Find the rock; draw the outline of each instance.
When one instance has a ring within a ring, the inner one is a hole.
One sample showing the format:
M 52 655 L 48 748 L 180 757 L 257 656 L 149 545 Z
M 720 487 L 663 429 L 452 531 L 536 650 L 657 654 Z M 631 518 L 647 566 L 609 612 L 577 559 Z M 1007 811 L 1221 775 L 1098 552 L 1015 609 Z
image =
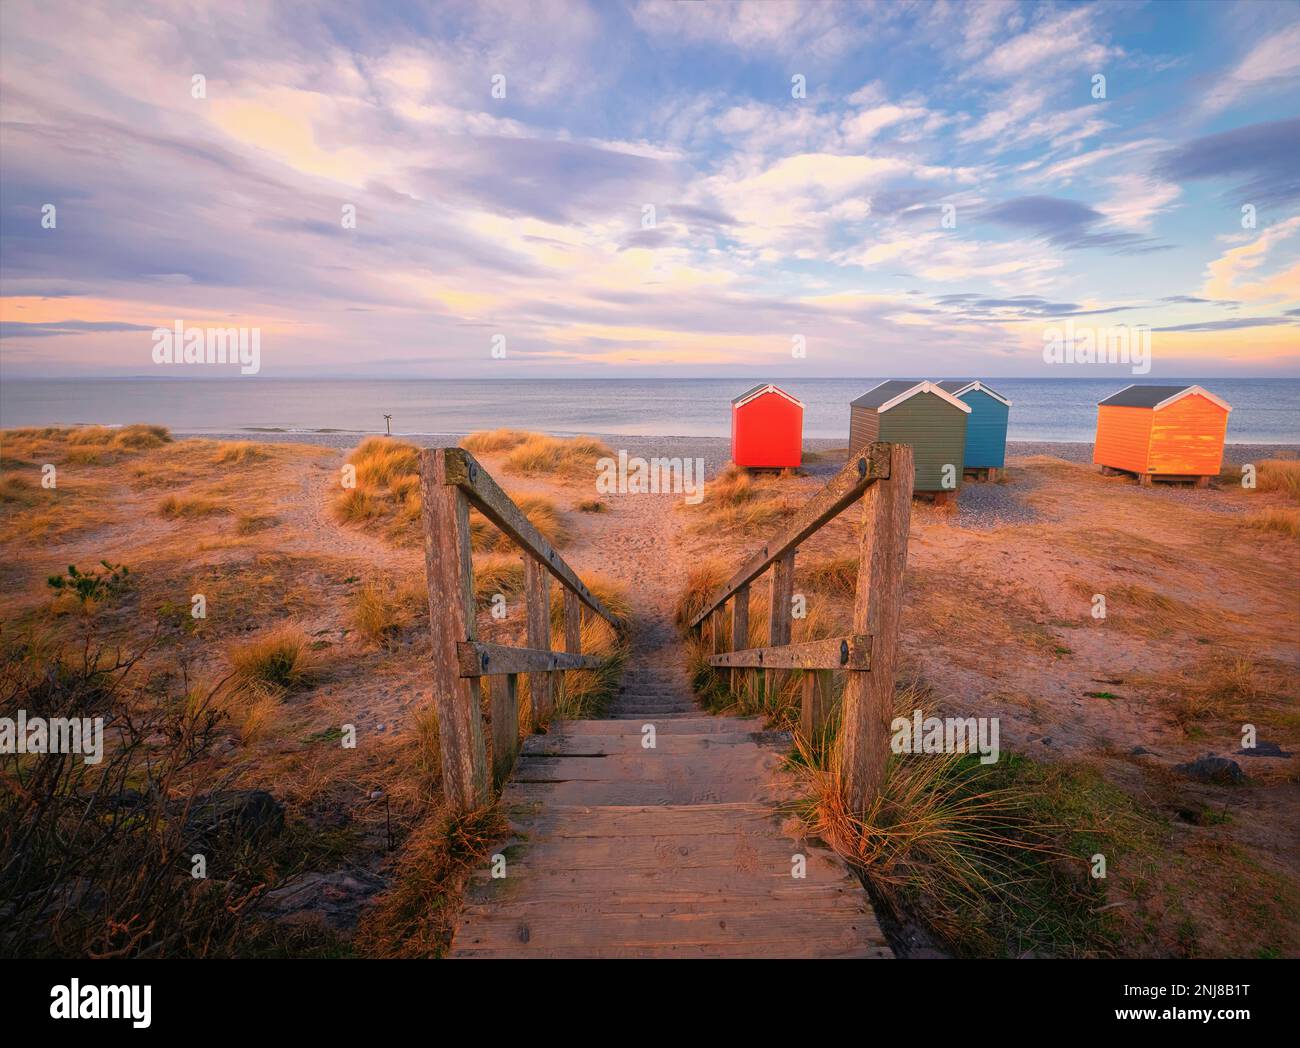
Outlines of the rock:
M 337 930 L 354 929 L 362 909 L 383 887 L 382 881 L 369 874 L 352 871 L 337 871 L 332 873 L 313 872 L 301 874 L 268 893 L 265 899 L 268 913 L 275 918 L 293 923 L 320 922 Z
M 196 841 L 209 841 L 226 834 L 233 834 L 247 838 L 277 835 L 284 827 L 284 809 L 268 792 L 259 790 L 219 791 L 196 798 L 190 807 L 185 826 L 186 835 Z
M 1174 770 L 1199 781 L 1220 784 L 1240 784 L 1246 782 L 1246 775 L 1238 763 L 1228 758 L 1211 755 L 1190 762 L 1175 765 Z
M 1132 756 L 1153 755 L 1153 751 L 1151 751 L 1142 746 L 1135 746 L 1130 752 Z
M 1266 741 L 1258 741 L 1253 749 L 1240 749 L 1235 752 L 1239 755 L 1261 757 L 1273 757 L 1288 758 L 1293 756 L 1293 752 L 1283 751 L 1278 743 Z

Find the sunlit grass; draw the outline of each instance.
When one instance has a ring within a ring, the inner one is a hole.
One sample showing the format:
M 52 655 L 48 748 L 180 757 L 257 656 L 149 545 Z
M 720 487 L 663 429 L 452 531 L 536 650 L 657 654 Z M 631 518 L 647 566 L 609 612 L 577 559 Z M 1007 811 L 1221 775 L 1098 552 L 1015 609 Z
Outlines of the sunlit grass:
M 505 459 L 504 466 L 507 471 L 527 475 L 547 475 L 594 476 L 598 459 L 614 456 L 613 451 L 604 442 L 592 437 L 558 438 L 540 434 L 532 434 L 524 441 L 514 446 Z

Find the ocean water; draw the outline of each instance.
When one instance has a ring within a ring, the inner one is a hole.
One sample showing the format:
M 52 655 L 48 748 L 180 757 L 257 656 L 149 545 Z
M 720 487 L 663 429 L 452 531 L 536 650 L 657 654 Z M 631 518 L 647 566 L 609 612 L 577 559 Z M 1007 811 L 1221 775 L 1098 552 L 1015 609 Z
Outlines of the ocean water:
M 305 380 L 253 377 L 224 379 L 8 380 L 0 384 L 0 428 L 77 423 L 116 424 L 151 422 L 185 433 L 332 432 L 383 433 L 386 414 L 391 414 L 394 435 L 460 434 L 484 428 L 511 427 L 568 435 L 578 433 L 695 436 L 729 436 L 729 400 L 755 383 L 742 379 L 542 380 L 398 380 L 350 379 Z M 1010 440 L 1090 442 L 1094 434 L 1097 402 L 1129 383 L 1113 379 L 1000 379 L 987 382 L 1013 401 L 1009 429 Z M 1300 444 L 1300 378 L 1264 379 L 1161 379 L 1159 383 L 1197 382 L 1232 404 L 1227 437 L 1231 443 Z M 779 384 L 805 403 L 805 436 L 847 440 L 850 401 L 874 385 L 877 378 L 789 380 Z

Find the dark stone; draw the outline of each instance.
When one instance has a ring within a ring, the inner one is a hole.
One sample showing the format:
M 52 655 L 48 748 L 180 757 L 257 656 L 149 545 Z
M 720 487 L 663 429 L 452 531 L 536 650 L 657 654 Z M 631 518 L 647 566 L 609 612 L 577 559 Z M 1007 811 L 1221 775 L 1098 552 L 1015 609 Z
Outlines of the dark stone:
M 1131 751 L 1131 755 L 1136 756 L 1149 755 L 1153 755 L 1153 752 L 1142 746 L 1136 746 Z
M 190 807 L 185 825 L 185 833 L 189 839 L 208 842 L 226 835 L 235 835 L 242 838 L 254 838 L 277 835 L 284 827 L 284 809 L 269 792 L 258 790 L 219 791 L 196 798 Z
M 1199 781 L 1220 784 L 1240 784 L 1246 782 L 1246 775 L 1238 763 L 1228 758 L 1210 755 L 1191 762 L 1175 765 L 1174 770 Z
M 1260 740 L 1252 750 L 1243 748 L 1236 751 L 1237 755 L 1288 758 L 1293 756 L 1293 752 L 1283 751 L 1278 743 Z

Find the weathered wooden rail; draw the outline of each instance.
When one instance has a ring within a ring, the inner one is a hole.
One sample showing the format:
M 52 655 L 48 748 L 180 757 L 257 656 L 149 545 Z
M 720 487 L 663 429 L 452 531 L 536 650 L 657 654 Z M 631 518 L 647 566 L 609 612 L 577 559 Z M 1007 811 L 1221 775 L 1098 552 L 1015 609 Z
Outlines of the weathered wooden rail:
M 804 733 L 811 738 L 824 729 L 832 713 L 832 673 L 839 669 L 846 673 L 837 745 L 840 785 L 845 801 L 860 811 L 874 798 L 882 783 L 888 756 L 889 724 L 893 714 L 894 671 L 914 476 L 912 449 L 906 445 L 874 442 L 861 450 L 714 594 L 688 625 L 700 635 L 707 624 L 714 654 L 706 660 L 715 668 L 730 668 L 733 690 L 751 685 L 747 677 L 761 669 L 765 695 L 777 687 L 784 672 L 803 672 L 801 722 Z M 865 502 L 852 631 L 848 636 L 791 644 L 794 566 L 797 549 L 815 532 L 861 498 Z M 748 648 L 750 586 L 770 568 L 769 647 Z M 730 602 L 730 632 L 726 627 Z
M 454 812 L 467 813 L 484 805 L 509 775 L 519 751 L 518 673 L 529 674 L 532 729 L 539 729 L 550 717 L 561 671 L 598 669 L 602 660 L 580 653 L 583 606 L 617 627 L 616 620 L 470 453 L 456 446 L 421 450 L 420 459 L 423 531 L 432 638 L 433 697 L 438 720 L 444 796 Z M 524 552 L 527 648 L 480 642 L 476 635 L 476 612 L 469 512 L 472 507 L 515 542 Z M 552 577 L 564 588 L 564 652 L 550 651 L 550 587 Z M 488 678 L 493 761 L 489 776 L 480 702 L 481 679 Z

